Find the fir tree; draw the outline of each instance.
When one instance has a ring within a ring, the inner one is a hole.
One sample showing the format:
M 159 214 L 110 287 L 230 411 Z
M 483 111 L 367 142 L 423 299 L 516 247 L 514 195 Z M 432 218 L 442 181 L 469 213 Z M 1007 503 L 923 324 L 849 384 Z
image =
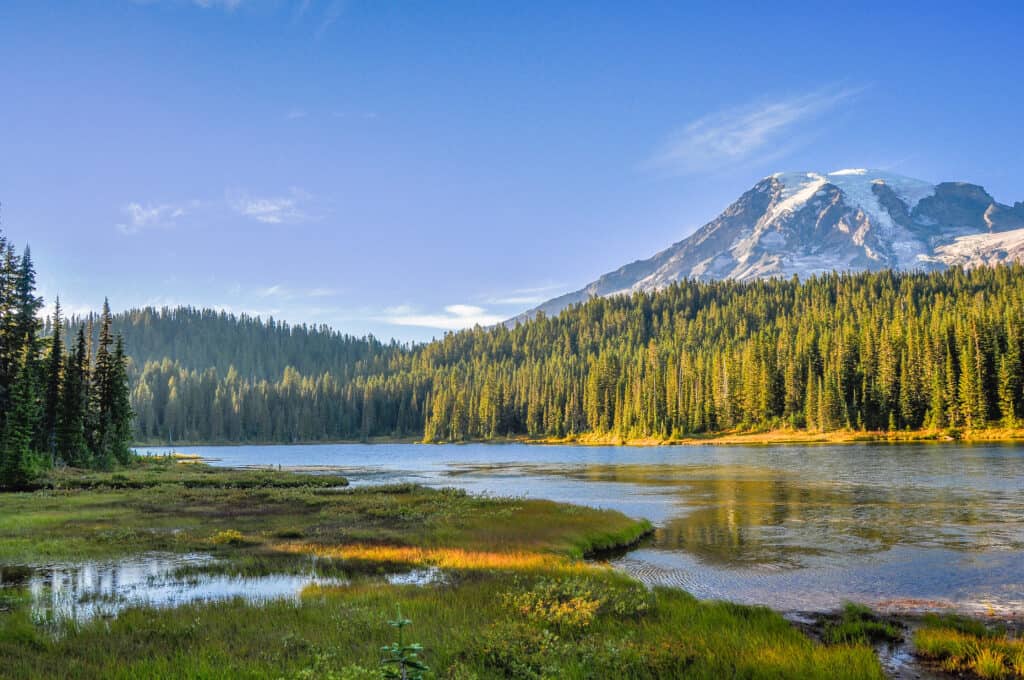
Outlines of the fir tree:
M 91 454 L 86 436 L 86 415 L 88 407 L 88 391 L 85 376 L 87 361 L 87 345 L 84 328 L 79 326 L 75 348 L 65 357 L 64 370 L 64 381 L 58 418 L 57 433 L 57 455 L 68 465 L 79 467 L 89 467 L 91 463 Z
M 56 461 L 58 419 L 61 403 L 61 389 L 64 372 L 64 352 L 62 336 L 62 322 L 59 297 L 55 302 L 50 348 L 44 376 L 43 417 L 36 449 L 49 454 L 51 466 Z
M 132 439 L 133 414 L 130 402 L 127 368 L 127 359 L 124 349 L 124 342 L 122 336 L 118 335 L 115 341 L 115 349 L 112 359 L 109 387 L 111 393 L 109 425 L 111 433 L 111 446 L 115 460 L 120 464 L 127 464 L 131 458 L 131 452 L 128 446 Z
M 24 489 L 29 487 L 37 475 L 40 465 L 33 449 L 33 435 L 39 419 L 39 405 L 36 392 L 35 375 L 27 346 L 23 351 L 21 360 L 11 392 L 9 406 L 2 433 L 2 451 L 0 451 L 0 487 L 11 489 Z

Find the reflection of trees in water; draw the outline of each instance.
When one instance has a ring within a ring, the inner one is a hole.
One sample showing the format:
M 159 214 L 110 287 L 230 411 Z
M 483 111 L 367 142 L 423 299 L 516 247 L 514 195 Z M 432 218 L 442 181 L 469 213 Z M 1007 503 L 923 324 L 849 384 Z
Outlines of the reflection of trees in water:
M 955 548 L 969 548 L 977 545 L 976 535 L 988 522 L 999 521 L 998 513 L 990 512 L 982 500 L 966 497 L 951 490 L 876 489 L 865 487 L 809 485 L 781 475 L 772 479 L 751 480 L 726 477 L 708 480 L 690 480 L 679 490 L 685 504 L 695 506 L 687 515 L 668 521 L 656 536 L 661 547 L 684 550 L 702 559 L 727 564 L 800 566 L 802 557 L 832 553 L 868 553 L 886 550 L 897 544 L 934 544 Z
M 771 479 L 739 479 L 726 477 L 708 480 L 690 480 L 680 493 L 695 508 L 684 516 L 670 521 L 657 533 L 657 542 L 661 547 L 684 550 L 702 559 L 725 564 L 749 564 L 798 565 L 800 556 L 819 554 L 831 548 L 820 534 L 828 531 L 827 525 L 836 508 L 841 506 L 843 499 L 832 489 L 799 485 L 782 476 Z
M 808 557 L 830 553 L 836 555 L 882 552 L 898 544 L 966 549 L 1001 547 L 1020 548 L 1024 537 L 1024 503 L 1013 492 L 938 486 L 894 460 L 863 459 L 824 460 L 819 479 L 810 479 L 785 470 L 743 465 L 625 465 L 603 464 L 545 471 L 584 480 L 660 487 L 677 496 L 683 516 L 669 520 L 656 534 L 656 543 L 661 548 L 683 550 L 701 559 L 726 566 L 801 566 Z M 850 467 L 884 465 L 886 484 L 856 484 L 829 481 L 828 474 L 851 479 Z M 931 471 L 949 464 L 929 454 L 926 466 Z

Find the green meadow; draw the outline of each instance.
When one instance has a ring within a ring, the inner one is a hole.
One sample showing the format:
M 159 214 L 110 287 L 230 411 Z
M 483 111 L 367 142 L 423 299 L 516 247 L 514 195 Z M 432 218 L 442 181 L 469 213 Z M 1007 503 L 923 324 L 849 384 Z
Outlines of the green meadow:
M 650 531 L 650 525 L 617 513 L 543 501 L 479 497 L 452 490 L 433 490 L 411 485 L 349 488 L 343 478 L 262 471 L 220 471 L 193 462 L 145 461 L 114 473 L 61 472 L 34 492 L 0 494 L 0 565 L 113 559 L 152 552 L 213 555 L 214 560 L 189 567 L 179 576 L 198 580 L 210 574 L 258 575 L 317 571 L 336 580 L 306 587 L 298 598 L 256 603 L 236 599 L 166 608 L 141 606 L 87 621 L 39 619 L 24 588 L 0 589 L 0 676 L 7 678 L 380 678 L 382 647 L 396 641 L 398 632 L 389 622 L 400 615 L 412 621 L 402 632 L 406 642 L 419 643 L 428 678 L 884 678 L 868 636 L 841 634 L 824 641 L 811 639 L 770 609 L 698 600 L 677 589 L 650 589 L 586 557 L 631 545 Z M 383 575 L 433 566 L 443 575 L 437 582 L 417 585 L 392 584 Z

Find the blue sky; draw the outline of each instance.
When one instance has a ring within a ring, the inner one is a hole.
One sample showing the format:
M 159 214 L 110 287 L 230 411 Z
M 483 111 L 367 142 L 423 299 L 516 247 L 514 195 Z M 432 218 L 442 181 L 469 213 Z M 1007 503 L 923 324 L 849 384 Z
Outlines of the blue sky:
M 5 0 L 0 9 L 0 188 L 3 228 L 18 245 L 31 244 L 47 303 L 58 293 L 67 307 L 80 312 L 109 297 L 115 309 L 146 304 L 210 306 L 404 339 L 425 339 L 457 327 L 504 318 L 675 242 L 709 220 L 760 177 L 781 170 L 874 167 L 934 181 L 965 180 L 980 183 L 1004 203 L 1023 199 L 1021 3 L 767 3 L 589 2 L 537 3 L 232 0 L 104 0 L 68 2 Z

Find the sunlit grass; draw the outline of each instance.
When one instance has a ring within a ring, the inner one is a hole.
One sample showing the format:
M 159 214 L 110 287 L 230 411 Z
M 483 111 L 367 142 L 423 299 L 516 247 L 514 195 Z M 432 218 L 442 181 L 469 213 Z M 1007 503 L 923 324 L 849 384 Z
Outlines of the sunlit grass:
M 561 555 L 533 552 L 500 552 L 451 548 L 424 548 L 409 546 L 368 545 L 362 544 L 336 546 L 302 543 L 290 543 L 277 546 L 277 550 L 294 554 L 311 554 L 320 557 L 367 563 L 413 567 L 433 566 L 453 570 L 545 570 L 576 571 L 595 567 L 576 561 L 570 561 Z
M 2 674 L 14 678 L 56 677 L 97 678 L 238 677 L 292 678 L 313 667 L 321 678 L 353 667 L 376 668 L 380 647 L 390 642 L 394 632 L 386 625 L 397 604 L 414 623 L 410 634 L 425 647 L 424 657 L 440 678 L 732 678 L 882 679 L 881 669 L 869 648 L 862 646 L 824 646 L 814 643 L 770 610 L 699 601 L 676 589 L 639 590 L 648 606 L 629 605 L 617 608 L 616 593 L 640 586 L 610 571 L 570 575 L 575 583 L 566 597 L 569 602 L 577 591 L 587 593 L 588 614 L 572 617 L 540 617 L 508 606 L 509 598 L 526 593 L 549 593 L 535 579 L 489 572 L 448 587 L 401 587 L 361 578 L 349 586 L 308 587 L 299 604 L 275 601 L 259 608 L 237 601 L 164 610 L 133 609 L 108 622 L 97 621 L 53 639 L 11 619 L 0 620 L 0 654 L 7 662 Z M 545 577 L 560 583 L 564 576 Z
M 968 672 L 987 680 L 1015 677 L 1024 677 L 1024 640 L 1012 638 L 999 629 L 992 629 L 981 623 L 958 617 L 945 617 L 933 616 L 926 619 L 925 625 L 914 634 L 914 644 L 919 656 L 937 661 L 946 670 L 957 673 Z
M 769 609 L 699 601 L 679 590 L 649 590 L 613 569 L 580 560 L 583 555 L 630 544 L 650 530 L 650 525 L 616 513 L 535 500 L 480 498 L 453 490 L 431 490 L 411 485 L 343 490 L 301 485 L 292 477 L 277 485 L 273 473 L 255 485 L 227 474 L 224 485 L 202 465 L 185 472 L 169 464 L 167 483 L 134 484 L 93 475 L 83 485 L 67 481 L 63 490 L 0 495 L 0 560 L 108 558 L 155 549 L 177 552 L 212 552 L 218 559 L 213 565 L 192 565 L 188 574 L 297 572 L 312 568 L 344 578 L 344 585 L 308 586 L 298 602 L 275 601 L 259 606 L 238 600 L 165 609 L 137 608 L 80 625 L 32 622 L 25 601 L 14 599 L 0 607 L 0 676 L 7 678 L 346 677 L 377 667 L 380 647 L 391 642 L 393 631 L 386 625 L 397 603 L 414 623 L 413 632 L 438 678 L 607 678 L 883 678 L 871 648 L 856 643 L 828 646 L 815 643 Z M 390 585 L 376 573 L 427 566 L 441 568 L 448 578 L 426 587 Z M 181 483 L 190 474 L 204 474 L 202 484 Z M 142 469 L 136 474 L 160 476 L 164 471 Z

